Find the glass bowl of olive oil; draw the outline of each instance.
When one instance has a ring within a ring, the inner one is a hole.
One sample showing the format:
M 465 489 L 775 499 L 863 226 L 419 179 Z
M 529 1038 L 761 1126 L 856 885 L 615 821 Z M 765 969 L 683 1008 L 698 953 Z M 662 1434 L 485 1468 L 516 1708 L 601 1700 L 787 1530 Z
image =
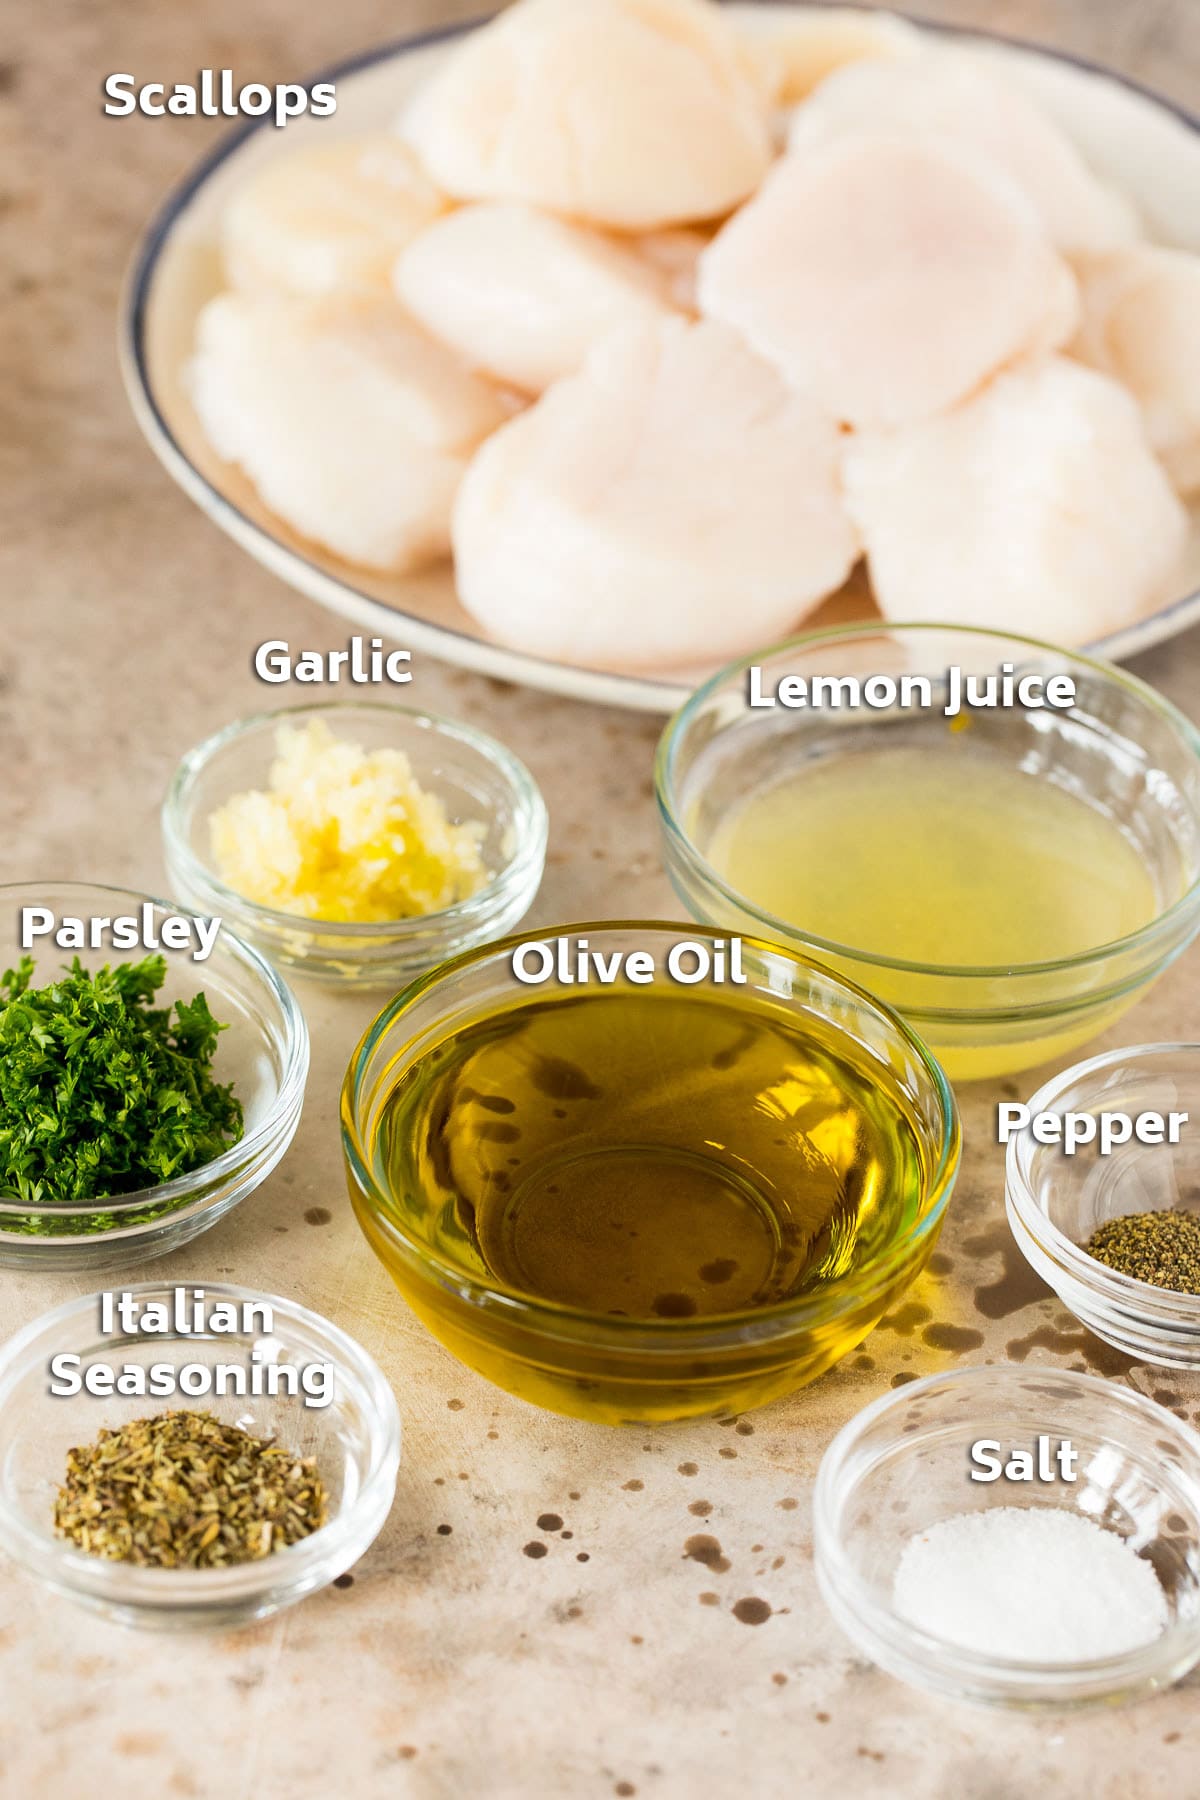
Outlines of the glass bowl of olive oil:
M 991 1078 L 1063 1056 L 1109 1027 L 1192 939 L 1200 926 L 1200 733 L 1149 686 L 1109 664 L 1025 639 L 969 629 L 876 623 L 809 634 L 738 661 L 698 690 L 666 728 L 657 757 L 656 784 L 668 874 L 690 915 L 711 924 L 748 931 L 823 958 L 904 1014 L 954 1079 Z
M 728 942 L 665 923 L 620 922 L 524 934 L 460 958 L 408 987 L 378 1016 L 354 1053 L 342 1092 L 342 1130 L 350 1196 L 365 1235 L 417 1316 L 460 1360 L 519 1397 L 556 1411 L 611 1424 L 732 1413 L 763 1404 L 814 1379 L 859 1343 L 927 1261 L 958 1169 L 959 1127 L 953 1095 L 937 1063 L 898 1017 L 825 966 L 753 939 L 737 940 L 737 981 L 673 981 L 665 975 L 676 947 L 692 941 L 715 959 Z M 527 986 L 513 963 L 537 943 L 551 946 L 562 978 Z M 602 958 L 613 979 L 598 980 L 591 958 Z

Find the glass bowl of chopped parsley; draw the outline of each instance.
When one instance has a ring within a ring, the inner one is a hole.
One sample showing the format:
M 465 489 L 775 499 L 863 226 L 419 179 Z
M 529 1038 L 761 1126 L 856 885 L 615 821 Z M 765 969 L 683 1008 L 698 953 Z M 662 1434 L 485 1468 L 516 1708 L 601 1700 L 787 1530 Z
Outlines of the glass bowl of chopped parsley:
M 177 1248 L 208 1228 L 261 1183 L 285 1153 L 299 1121 L 308 1063 L 308 1038 L 303 1016 L 288 987 L 256 952 L 225 928 L 197 927 L 192 915 L 142 893 L 85 884 L 6 885 L 0 892 L 0 1267 L 125 1268 Z M 28 950 L 21 941 L 30 923 L 39 927 Z
M 392 1507 L 401 1452 L 401 1429 L 394 1393 L 372 1356 L 335 1324 L 288 1299 L 231 1285 L 146 1282 L 121 1290 L 121 1313 L 106 1317 L 104 1293 L 81 1296 L 33 1321 L 0 1348 L 0 1549 L 50 1588 L 117 1623 L 162 1631 L 227 1628 L 265 1617 L 328 1585 L 352 1567 L 378 1535 Z
M 1051 1078 L 1027 1104 L 1031 1119 L 1048 1114 L 1049 1123 L 1019 1130 L 1008 1141 L 1006 1183 L 1008 1219 L 1023 1255 L 1080 1322 L 1102 1339 L 1141 1362 L 1183 1369 L 1200 1369 L 1200 1044 L 1166 1043 L 1118 1049 L 1076 1065 Z

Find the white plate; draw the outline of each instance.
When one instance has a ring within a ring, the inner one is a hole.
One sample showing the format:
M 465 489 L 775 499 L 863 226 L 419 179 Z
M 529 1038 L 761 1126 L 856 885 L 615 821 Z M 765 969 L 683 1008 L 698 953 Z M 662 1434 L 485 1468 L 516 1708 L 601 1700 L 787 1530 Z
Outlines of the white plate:
M 122 307 L 120 346 L 125 383 L 136 418 L 167 471 L 220 527 L 285 582 L 353 622 L 410 648 L 496 677 L 597 702 L 661 712 L 671 711 L 712 668 L 681 670 L 656 678 L 583 668 L 513 652 L 487 639 L 459 605 L 448 564 L 419 577 L 388 577 L 346 564 L 294 533 L 263 506 L 248 480 L 214 454 L 199 428 L 182 380 L 200 307 L 221 287 L 216 226 L 229 195 L 251 169 L 281 149 L 280 136 L 269 123 L 253 121 L 231 133 L 164 202 L 138 247 Z M 1200 122 L 1115 75 L 1033 47 L 966 32 L 954 32 L 1033 91 L 1101 173 L 1135 198 L 1154 236 L 1200 252 Z M 311 79 L 337 81 L 338 107 L 333 119 L 298 118 L 287 126 L 287 147 L 308 141 L 310 134 L 353 135 L 391 124 L 406 96 L 444 56 L 462 27 L 366 53 Z M 1200 517 L 1174 601 L 1096 647 L 1115 658 L 1134 655 L 1200 619 L 1200 523 Z M 861 576 L 805 623 L 806 627 L 877 615 Z M 766 31 L 784 14 L 846 13 L 842 8 L 755 5 L 735 9 Z

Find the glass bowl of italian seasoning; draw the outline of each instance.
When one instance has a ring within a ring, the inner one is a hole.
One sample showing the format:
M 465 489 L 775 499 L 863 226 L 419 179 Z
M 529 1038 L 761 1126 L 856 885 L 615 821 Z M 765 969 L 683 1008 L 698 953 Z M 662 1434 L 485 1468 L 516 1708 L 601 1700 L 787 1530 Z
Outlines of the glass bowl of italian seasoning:
M 468 725 L 391 703 L 334 702 L 288 708 L 235 721 L 187 753 L 173 777 L 162 811 L 164 855 L 171 886 L 200 911 L 218 913 L 281 970 L 351 989 L 395 988 L 445 960 L 512 930 L 528 910 L 542 879 L 548 829 L 547 809 L 531 773 L 504 745 Z
M 1027 1104 L 1028 1120 L 1008 1138 L 1005 1204 L 1014 1236 L 1027 1261 L 1089 1330 L 1139 1361 L 1185 1369 L 1200 1369 L 1200 1044 L 1157 1044 L 1117 1050 L 1071 1067 L 1045 1084 Z
M 359 1559 L 381 1530 L 392 1504 L 400 1455 L 400 1423 L 392 1390 L 372 1358 L 340 1328 L 290 1300 L 233 1286 L 145 1284 L 70 1301 L 19 1331 L 0 1351 L 0 1548 L 53 1590 L 117 1622 L 162 1631 L 229 1627 L 267 1616 L 331 1582 Z
M 0 887 L 0 1268 L 70 1270 L 128 1267 L 178 1248 L 206 1230 L 260 1185 L 285 1153 L 299 1123 L 308 1066 L 308 1036 L 302 1013 L 284 981 L 224 923 L 138 892 L 75 882 L 44 882 Z
M 876 622 L 815 632 L 746 657 L 703 685 L 671 721 L 658 748 L 656 784 L 667 872 L 689 915 L 713 925 L 752 932 L 823 958 L 903 1014 L 954 1080 L 987 1079 L 1071 1056 L 1120 1016 L 1200 931 L 1200 732 L 1147 684 L 1110 664 L 1028 639 L 966 628 Z
M 822 1459 L 814 1495 L 814 1558 L 819 1587 L 834 1619 L 860 1650 L 898 1679 L 959 1701 L 1048 1710 L 1130 1701 L 1177 1681 L 1200 1660 L 1200 1436 L 1166 1409 L 1125 1387 L 1062 1369 L 974 1366 L 907 1384 L 870 1405 L 841 1430 Z

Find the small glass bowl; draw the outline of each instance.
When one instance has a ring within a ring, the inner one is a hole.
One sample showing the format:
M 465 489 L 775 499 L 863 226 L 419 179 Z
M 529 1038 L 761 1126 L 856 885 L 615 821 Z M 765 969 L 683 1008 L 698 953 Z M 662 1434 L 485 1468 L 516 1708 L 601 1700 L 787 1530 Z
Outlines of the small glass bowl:
M 709 934 L 661 922 L 610 922 L 524 933 L 464 957 L 410 986 L 386 1007 L 368 1030 L 351 1059 L 342 1093 L 342 1135 L 350 1196 L 363 1232 L 415 1314 L 458 1359 L 517 1396 L 551 1410 L 606 1424 L 659 1421 L 734 1413 L 764 1404 L 813 1380 L 858 1344 L 920 1272 L 936 1241 L 957 1171 L 961 1137 L 954 1098 L 939 1068 L 901 1020 L 824 966 L 752 939 L 743 939 L 741 958 L 750 986 L 718 990 L 730 1004 L 749 992 L 792 1018 L 832 1022 L 859 1063 L 876 1069 L 881 1087 L 898 1094 L 918 1142 L 923 1174 L 913 1212 L 867 1259 L 814 1291 L 775 1304 L 707 1316 L 636 1319 L 545 1300 L 496 1284 L 456 1212 L 436 1246 L 429 1241 L 429 1218 L 444 1219 L 440 1194 L 421 1191 L 411 1169 L 398 1192 L 383 1143 L 386 1106 L 405 1075 L 471 1023 L 529 1006 L 543 1008 L 591 994 L 593 1004 L 605 1004 L 596 988 L 520 986 L 512 975 L 512 953 L 522 943 L 583 936 L 595 952 L 649 950 L 662 970 L 670 946 L 682 940 L 714 943 Z M 461 1242 L 461 1257 L 443 1248 Z
M 812 633 L 745 657 L 702 686 L 667 726 L 657 754 L 656 783 L 667 873 L 690 915 L 711 924 L 753 932 L 819 956 L 902 1012 L 954 1079 L 990 1078 L 1063 1057 L 1113 1024 L 1200 930 L 1200 732 L 1152 688 L 1111 665 L 1023 638 L 964 628 L 870 623 Z M 956 755 L 983 755 L 1055 784 L 1105 814 L 1138 851 L 1155 889 L 1159 913 L 1142 930 L 1064 960 L 1009 966 L 925 966 L 874 953 L 871 946 L 828 941 L 763 909 L 733 888 L 708 859 L 717 832 L 750 794 L 840 755 L 946 744 L 946 735 L 967 720 L 970 730 L 955 732 Z M 748 670 L 761 665 L 763 690 L 773 692 L 780 676 L 929 675 L 936 703 L 931 709 L 750 708 L 747 703 Z M 1009 707 L 946 719 L 937 699 L 951 665 L 969 674 L 996 675 L 1005 661 L 1022 674 L 1066 674 L 1076 681 L 1076 704 L 1063 711 Z
M 469 726 L 393 704 L 336 702 L 285 708 L 236 721 L 188 752 L 174 774 L 162 810 L 164 855 L 171 886 L 200 911 L 222 916 L 278 968 L 354 990 L 395 986 L 462 952 L 514 929 L 531 905 L 542 878 L 548 830 L 547 812 L 539 789 L 526 767 L 500 743 Z M 404 752 L 419 785 L 442 800 L 452 823 L 476 820 L 487 827 L 481 854 L 493 877 L 475 895 L 434 914 L 371 924 L 309 920 L 259 905 L 227 887 L 212 866 L 208 827 L 210 814 L 237 793 L 266 788 L 279 724 L 300 728 L 319 719 L 334 733 L 372 751 L 387 748 Z
M 1179 1293 L 1134 1279 L 1093 1259 L 1082 1247 L 1100 1226 L 1122 1215 L 1171 1209 L 1200 1214 L 1200 1044 L 1162 1044 L 1116 1050 L 1070 1068 L 1045 1084 L 1029 1103 L 1031 1113 L 1129 1114 L 1187 1112 L 1190 1122 L 1182 1125 L 1179 1143 L 1146 1144 L 1134 1137 L 1101 1155 L 1094 1141 L 1067 1155 L 1061 1144 L 1038 1144 L 1027 1127 L 1009 1139 L 1006 1156 L 1006 1208 L 1013 1235 L 1028 1262 L 1086 1328 L 1137 1360 L 1167 1367 L 1200 1369 L 1200 1296 Z
M 271 1308 L 272 1334 L 101 1334 L 99 1293 L 75 1299 L 29 1324 L 0 1349 L 0 1548 L 53 1590 L 115 1621 L 161 1631 L 229 1627 L 265 1617 L 329 1583 L 361 1557 L 382 1528 L 393 1502 L 400 1456 L 400 1423 L 394 1395 L 378 1366 L 354 1340 L 324 1318 L 286 1299 L 230 1285 L 143 1284 L 122 1290 L 140 1301 L 172 1305 L 178 1292 L 188 1308 L 199 1294 L 207 1302 L 264 1302 Z M 80 1551 L 54 1533 L 53 1510 L 70 1448 L 92 1443 L 100 1431 L 172 1410 L 202 1411 L 314 1459 L 328 1495 L 328 1523 L 307 1538 L 257 1561 L 216 1569 L 166 1569 L 110 1560 Z M 306 1406 L 302 1393 L 254 1396 L 95 1397 L 84 1391 L 64 1397 L 49 1394 L 51 1359 L 64 1353 L 78 1355 L 81 1379 L 91 1365 L 247 1366 L 256 1346 L 266 1366 L 333 1365 L 332 1399 L 322 1407 Z
M 244 1135 L 213 1161 L 152 1188 L 84 1202 L 32 1202 L 0 1194 L 0 1267 L 63 1271 L 126 1268 L 176 1250 L 212 1226 L 265 1180 L 290 1145 L 301 1116 L 309 1058 L 308 1034 L 303 1016 L 289 988 L 257 953 L 223 924 L 209 957 L 194 963 L 185 951 L 166 952 L 166 977 L 154 1003 L 164 1005 L 205 993 L 215 1019 L 229 1027 L 219 1034 L 212 1069 L 218 1083 L 231 1083 L 244 1108 Z M 156 930 L 169 914 L 180 915 L 182 908 L 137 892 L 81 883 L 53 882 L 0 886 L 0 967 L 12 967 L 19 960 L 18 921 L 22 906 L 45 906 L 56 914 L 87 918 L 134 914 L 148 904 Z M 43 985 L 76 955 L 89 971 L 124 960 L 139 960 L 144 950 L 61 950 L 48 943 L 34 950 L 36 985 Z
M 1126 1388 L 1069 1371 L 975 1366 L 925 1378 L 889 1393 L 851 1420 L 834 1439 L 821 1462 L 814 1497 L 814 1558 L 819 1587 L 834 1619 L 864 1654 L 899 1679 L 956 1700 L 1031 1708 L 1063 1709 L 1089 1703 L 1126 1701 L 1175 1682 L 1200 1660 L 1200 1437 L 1163 1408 Z M 893 1608 L 893 1581 L 902 1552 L 915 1534 L 959 1514 L 1030 1505 L 1066 1507 L 1119 1534 L 1151 1563 L 1165 1592 L 1169 1623 L 1153 1643 L 1117 1656 L 1070 1664 L 997 1658 L 952 1644 L 915 1626 Z M 970 1447 L 983 1436 L 1026 1451 L 1040 1433 L 1072 1442 L 1079 1459 L 1074 1483 L 973 1482 L 968 1478 Z

